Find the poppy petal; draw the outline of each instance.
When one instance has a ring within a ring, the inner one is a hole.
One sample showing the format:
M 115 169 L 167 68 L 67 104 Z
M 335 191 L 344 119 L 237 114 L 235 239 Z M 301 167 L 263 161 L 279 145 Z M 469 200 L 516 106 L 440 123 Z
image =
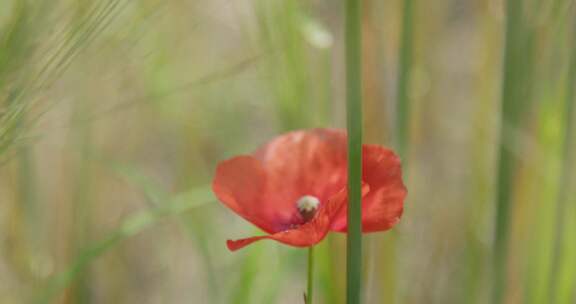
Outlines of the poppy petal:
M 220 163 L 217 167 L 215 177 L 213 181 L 212 188 L 218 199 L 235 212 L 250 222 L 267 232 L 272 233 L 276 231 L 273 220 L 264 205 L 266 203 L 263 198 L 262 191 L 265 187 L 266 183 L 266 175 L 259 161 L 251 156 L 238 156 Z
M 367 195 L 363 197 L 362 208 L 362 214 L 363 232 L 372 232 L 388 230 L 398 222 L 403 212 L 403 205 L 407 192 L 402 180 L 402 176 L 400 160 L 391 150 L 381 146 L 375 145 L 363 145 L 363 182 L 370 186 L 370 191 Z M 331 229 L 335 231 L 343 232 L 347 232 L 347 224 L 346 211 L 344 208 L 339 214 Z
M 345 186 L 346 174 L 346 136 L 343 131 L 331 129 L 313 129 L 289 132 L 274 139 L 254 152 L 254 157 L 261 161 L 262 166 L 266 173 L 267 186 L 266 191 L 266 208 L 270 208 L 270 213 L 274 214 L 275 222 L 284 224 L 282 231 L 295 222 L 302 221 L 295 205 L 299 198 L 306 195 L 311 195 L 316 197 L 323 203 Z
M 240 249 L 254 242 L 265 239 L 271 239 L 289 245 L 297 247 L 309 247 L 314 245 L 321 241 L 325 237 L 328 232 L 333 220 L 340 210 L 346 204 L 347 198 L 345 189 L 342 189 L 325 203 L 320 208 L 312 220 L 298 227 L 269 235 L 252 237 L 238 240 L 227 240 L 227 247 L 232 251 Z

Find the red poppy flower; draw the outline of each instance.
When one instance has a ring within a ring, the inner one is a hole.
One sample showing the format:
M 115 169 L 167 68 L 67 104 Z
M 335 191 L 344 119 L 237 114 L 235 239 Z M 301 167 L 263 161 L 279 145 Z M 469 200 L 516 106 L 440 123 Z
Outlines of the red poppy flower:
M 280 136 L 258 149 L 253 155 L 238 156 L 222 162 L 218 165 L 213 183 L 213 190 L 219 200 L 239 215 L 269 234 L 227 242 L 228 248 L 234 251 L 261 239 L 272 239 L 288 245 L 299 247 L 307 247 L 315 245 L 323 239 L 329 231 L 347 232 L 347 148 L 346 134 L 342 131 L 330 129 L 315 129 L 290 132 Z M 363 178 L 362 218 L 363 232 L 372 232 L 388 230 L 398 222 L 403 210 L 403 203 L 407 192 L 402 180 L 400 160 L 390 149 L 376 145 L 363 145 Z

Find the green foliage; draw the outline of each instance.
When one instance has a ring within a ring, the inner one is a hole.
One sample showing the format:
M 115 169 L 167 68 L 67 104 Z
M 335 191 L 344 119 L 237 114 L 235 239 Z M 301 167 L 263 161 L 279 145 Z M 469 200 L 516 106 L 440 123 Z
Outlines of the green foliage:
M 101 240 L 95 242 L 81 252 L 74 260 L 69 269 L 51 279 L 46 289 L 39 298 L 38 303 L 49 303 L 66 287 L 85 271 L 94 260 L 115 247 L 122 241 L 133 236 L 150 227 L 155 225 L 161 220 L 168 216 L 179 215 L 201 206 L 211 200 L 211 195 L 208 189 L 199 188 L 190 190 L 176 195 L 168 202 L 157 208 L 142 211 L 131 216 L 124 220 L 118 228 L 108 233 L 106 237 Z
M 499 1 L 366 1 L 361 15 L 360 2 L 258 0 L 248 1 L 114 0 L 0 1 L 0 294 L 0 303 L 97 303 L 185 302 L 218 303 L 300 303 L 306 288 L 306 252 L 266 241 L 232 254 L 226 250 L 225 239 L 261 233 L 214 201 L 209 185 L 217 162 L 233 155 L 250 153 L 255 147 L 284 130 L 319 127 L 349 127 L 352 212 L 348 277 L 344 268 L 346 253 L 345 237 L 332 235 L 314 249 L 315 278 L 314 303 L 344 303 L 346 278 L 352 288 L 347 291 L 349 302 L 381 303 L 493 303 L 572 304 L 576 298 L 576 243 L 571 232 L 576 230 L 576 202 L 571 195 L 574 189 L 576 54 L 574 1 L 515 0 Z M 410 170 L 408 205 L 400 225 L 385 238 L 371 237 L 362 255 L 358 230 L 359 148 L 362 142 L 362 94 L 371 102 L 369 115 L 391 130 L 377 130 L 365 121 L 364 130 L 370 134 L 394 134 L 395 146 Z M 362 82 L 362 66 L 367 67 L 370 86 Z M 372 97 L 375 84 L 383 96 Z

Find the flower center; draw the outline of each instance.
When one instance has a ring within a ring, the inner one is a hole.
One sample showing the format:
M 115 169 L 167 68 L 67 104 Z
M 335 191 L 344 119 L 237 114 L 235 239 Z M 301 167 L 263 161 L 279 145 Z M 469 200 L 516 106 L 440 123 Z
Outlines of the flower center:
M 306 195 L 297 200 L 297 207 L 300 214 L 306 222 L 307 222 L 313 218 L 317 211 L 320 202 L 318 198 L 314 196 L 308 195 Z

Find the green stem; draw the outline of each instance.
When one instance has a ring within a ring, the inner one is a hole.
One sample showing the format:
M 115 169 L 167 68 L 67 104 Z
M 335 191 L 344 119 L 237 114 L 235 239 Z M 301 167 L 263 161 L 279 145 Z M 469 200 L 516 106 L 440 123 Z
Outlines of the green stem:
M 398 75 L 397 112 L 396 130 L 397 134 L 396 139 L 397 147 L 400 155 L 404 162 L 407 155 L 407 146 L 409 130 L 409 116 L 410 106 L 409 95 L 413 52 L 412 42 L 413 24 L 413 0 L 405 0 L 403 8 L 402 30 L 400 52 L 400 63 Z
M 362 259 L 361 187 L 362 165 L 362 102 L 361 55 L 361 0 L 346 0 L 346 27 L 345 31 L 346 39 L 346 65 L 347 107 L 348 151 L 348 195 L 349 199 L 348 208 L 347 268 L 347 304 L 360 304 L 361 287 Z
M 563 243 L 565 239 L 567 216 L 569 208 L 568 204 L 571 198 L 571 188 L 576 178 L 573 169 L 576 162 L 575 152 L 576 118 L 576 32 L 575 29 L 572 44 L 572 51 L 569 60 L 570 63 L 568 73 L 566 89 L 567 87 L 564 115 L 564 134 L 562 162 L 563 166 L 560 179 L 560 187 L 556 209 L 556 217 L 555 236 L 550 281 L 549 287 L 551 303 L 557 303 L 560 296 L 558 289 L 556 289 L 559 284 L 562 268 L 562 263 L 564 259 L 563 250 Z
M 313 246 L 308 248 L 308 262 L 307 287 L 306 300 L 306 304 L 312 304 L 313 302 L 313 297 L 314 277 L 314 248 Z
M 516 143 L 514 131 L 520 127 L 520 118 L 528 106 L 529 96 L 525 96 L 528 89 L 529 74 L 527 68 L 529 64 L 527 56 L 527 37 L 522 26 L 522 16 L 523 8 L 521 0 L 506 0 L 506 17 L 505 48 L 503 66 L 503 85 L 501 99 L 501 125 L 500 129 L 499 158 L 497 182 L 496 222 L 493 253 L 492 270 L 493 277 L 492 281 L 493 303 L 498 304 L 503 303 L 507 284 L 507 262 L 509 242 L 513 181 L 516 164 L 516 158 L 508 145 Z

